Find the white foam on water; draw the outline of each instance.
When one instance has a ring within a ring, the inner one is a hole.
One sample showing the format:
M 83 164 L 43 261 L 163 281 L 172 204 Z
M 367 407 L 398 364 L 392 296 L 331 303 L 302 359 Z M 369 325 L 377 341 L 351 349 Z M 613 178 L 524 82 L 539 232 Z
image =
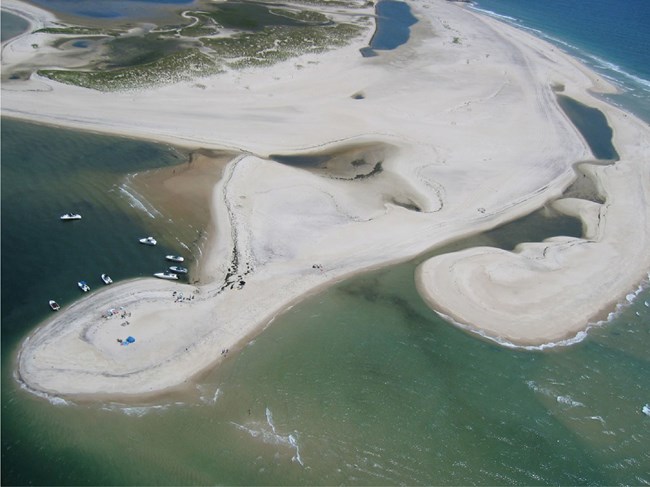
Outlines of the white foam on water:
M 291 433 L 288 437 L 290 444 L 295 448 L 296 452 L 294 456 L 292 457 L 292 461 L 299 463 L 300 465 L 304 467 L 304 464 L 301 458 L 299 446 L 296 439 Z
M 73 406 L 77 405 L 74 402 L 67 400 L 55 395 L 47 394 L 47 393 L 30 388 L 25 382 L 21 380 L 16 371 L 14 371 L 14 378 L 18 383 L 21 389 L 43 399 L 47 400 L 51 404 L 57 406 Z
M 553 392 L 546 388 L 544 388 L 540 386 L 533 381 L 531 380 L 532 381 L 527 381 L 526 383 L 529 388 L 535 392 L 537 392 L 541 393 L 546 396 L 550 397 L 554 397 L 555 395 Z
M 210 398 L 210 390 L 206 386 L 202 385 L 197 385 L 196 387 L 200 393 L 199 399 L 202 403 L 207 404 L 215 404 L 220 396 L 221 397 L 222 393 L 221 389 L 217 388 L 214 392 Z
M 220 388 L 217 388 L 213 396 L 212 401 L 213 404 L 217 402 L 218 398 L 221 396 L 221 392 Z
M 523 25 L 520 20 L 509 16 L 472 6 L 472 10 L 474 10 L 510 24 L 515 24 L 516 27 L 532 33 L 536 36 L 568 49 L 572 55 L 576 55 L 584 61 L 590 62 L 594 67 L 602 71 L 609 71 L 615 73 L 619 77 L 609 76 L 605 76 L 609 80 L 617 84 L 621 84 L 621 77 L 636 84 L 646 90 L 650 90 L 650 81 L 627 71 L 620 66 L 588 52 L 568 42 L 553 36 L 541 30 Z
M 587 332 L 594 324 L 588 324 L 585 330 L 578 332 L 574 337 L 554 342 L 550 342 L 539 345 L 517 345 L 501 337 L 496 337 L 489 335 L 485 332 L 474 327 L 457 321 L 451 317 L 434 309 L 435 313 L 445 320 L 464 330 L 480 336 L 483 338 L 496 343 L 507 348 L 532 351 L 541 351 L 554 348 L 573 345 L 582 341 L 587 337 Z
M 125 184 L 120 185 L 118 189 L 129 201 L 131 207 L 142 211 L 146 213 L 150 218 L 154 218 L 161 216 L 161 215 L 153 206 L 146 202 L 145 198 L 137 193 L 137 192 L 128 186 L 128 183 L 123 183 Z
M 558 403 L 572 407 L 585 407 L 584 403 L 574 400 L 570 395 L 560 395 L 548 388 L 543 387 L 531 380 L 526 382 L 527 386 L 532 390 L 545 396 L 550 397 L 554 397 Z
M 558 403 L 567 405 L 571 407 L 584 407 L 584 404 L 578 401 L 573 400 L 570 396 L 566 396 L 558 395 L 556 399 Z
M 595 327 L 599 327 L 611 322 L 619 316 L 621 312 L 635 302 L 639 295 L 650 286 L 650 272 L 646 277 L 633 292 L 627 294 L 624 300 L 616 305 L 614 311 L 610 312 L 606 319 L 593 323 L 588 323 L 583 330 L 579 332 L 573 337 L 555 342 L 550 342 L 539 345 L 517 345 L 501 337 L 496 337 L 489 335 L 485 332 L 467 324 L 458 322 L 451 317 L 437 310 L 432 310 L 445 320 L 462 329 L 473 333 L 507 348 L 532 351 L 541 351 L 558 347 L 564 347 L 573 345 L 582 342 L 588 335 L 589 330 Z M 648 301 L 644 301 L 644 305 L 649 306 Z
M 483 13 L 495 18 L 508 21 L 511 22 L 518 23 L 521 21 L 513 17 L 501 14 L 488 10 L 480 8 L 474 5 L 470 5 L 470 8 L 475 11 Z
M 141 406 L 127 406 L 123 404 L 115 403 L 111 403 L 100 408 L 105 411 L 114 412 L 118 412 L 130 416 L 137 417 L 141 417 L 145 415 L 154 411 L 163 411 L 169 408 L 170 404 L 161 405 Z M 184 403 L 176 403 L 177 405 Z
M 264 443 L 272 445 L 280 445 L 290 447 L 296 450 L 292 458 L 292 462 L 298 463 L 303 467 L 305 466 L 300 454 L 300 450 L 297 438 L 299 433 L 295 431 L 287 436 L 278 433 L 275 426 L 271 410 L 267 407 L 265 410 L 266 425 L 262 424 L 247 426 L 232 422 L 230 423 L 240 430 L 245 432 L 254 438 L 258 438 Z
M 592 60 L 600 67 L 617 73 L 617 74 L 626 78 L 644 87 L 645 88 L 650 89 L 650 81 L 630 73 L 626 71 L 620 66 L 613 63 L 605 60 L 597 56 L 587 53 L 586 55 Z

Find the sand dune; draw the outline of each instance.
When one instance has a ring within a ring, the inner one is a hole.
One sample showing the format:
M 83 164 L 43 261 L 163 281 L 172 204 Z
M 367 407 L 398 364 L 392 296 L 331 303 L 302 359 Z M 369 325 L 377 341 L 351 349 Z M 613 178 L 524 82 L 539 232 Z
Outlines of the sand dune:
M 57 394 L 139 394 L 177 386 L 220 359 L 222 349 L 235 350 L 294 301 L 352 273 L 409 258 L 422 251 L 522 216 L 558 197 L 575 178 L 574 163 L 593 158 L 585 142 L 558 106 L 552 87 L 564 86 L 564 93 L 604 111 L 612 125 L 622 162 L 592 170 L 608 201 L 599 207 L 566 199 L 558 208 L 590 219 L 587 238 L 521 245 L 514 254 L 482 248 L 441 256 L 423 265 L 418 274 L 419 289 L 434 309 L 491 335 L 522 344 L 541 343 L 574 334 L 637 285 L 650 265 L 648 249 L 648 129 L 643 123 L 589 95 L 588 89 L 612 90 L 606 83 L 555 48 L 524 33 L 449 1 L 409 1 L 418 20 L 408 44 L 373 58 L 362 58 L 358 50 L 368 39 L 329 53 L 311 54 L 264 69 L 246 69 L 201 80 L 202 88 L 183 83 L 138 93 L 101 93 L 34 78 L 28 85 L 4 84 L 2 114 L 85 129 L 167 141 L 185 146 L 233 150 L 242 154 L 228 163 L 213 193 L 211 214 L 219 233 L 211 239 L 201 266 L 201 282 L 191 287 L 146 280 L 118 284 L 80 301 L 38 328 L 21 347 L 18 370 L 21 378 L 29 387 Z M 109 303 L 127 307 L 132 314 L 126 327 L 100 317 Z M 278 163 L 278 156 L 322 156 L 322 164 L 307 168 Z M 115 341 L 128 330 L 138 341 L 124 348 Z M 174 302 L 173 290 L 195 297 L 190 302 Z

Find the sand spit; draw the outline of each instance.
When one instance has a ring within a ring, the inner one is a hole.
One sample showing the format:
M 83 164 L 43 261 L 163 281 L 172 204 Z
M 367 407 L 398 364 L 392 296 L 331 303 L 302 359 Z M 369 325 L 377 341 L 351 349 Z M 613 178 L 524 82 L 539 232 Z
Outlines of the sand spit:
M 48 88 L 31 92 L 18 82 L 3 88 L 2 115 L 239 153 L 225 168 L 212 196 L 211 213 L 216 233 L 207 246 L 198 285 L 187 286 L 146 279 L 112 286 L 79 301 L 38 328 L 23 344 L 18 363 L 20 378 L 32 388 L 56 394 L 134 394 L 155 392 L 183 383 L 261 330 L 292 302 L 352 273 L 409 258 L 429 248 L 510 221 L 560 197 L 575 178 L 574 163 L 593 158 L 584 140 L 559 108 L 552 87 L 564 86 L 564 93 L 603 111 L 612 125 L 621 162 L 587 170 L 607 199 L 601 206 L 568 200 L 556 205 L 588 219 L 586 239 L 561 239 L 521 246 L 515 254 L 481 248 L 443 256 L 424 265 L 418 274 L 419 287 L 432 307 L 460 321 L 521 344 L 548 342 L 586 327 L 588 320 L 639 282 L 648 268 L 648 197 L 650 193 L 647 164 L 650 136 L 644 123 L 588 95 L 588 89 L 612 89 L 573 60 L 543 41 L 445 0 L 409 1 L 418 20 L 408 44 L 373 58 L 360 57 L 358 44 L 323 54 L 311 54 L 264 69 L 246 69 L 201 80 L 201 88 L 187 82 L 144 92 L 100 93 L 35 78 Z M 123 306 L 131 313 L 128 326 L 101 317 L 108 307 Z M 271 156 L 320 156 L 312 165 L 284 164 L 271 160 Z M 538 321 L 519 327 L 524 302 Z M 136 337 L 136 343 L 123 347 L 116 342 L 126 334 Z M 564 301 L 572 313 L 552 313 Z

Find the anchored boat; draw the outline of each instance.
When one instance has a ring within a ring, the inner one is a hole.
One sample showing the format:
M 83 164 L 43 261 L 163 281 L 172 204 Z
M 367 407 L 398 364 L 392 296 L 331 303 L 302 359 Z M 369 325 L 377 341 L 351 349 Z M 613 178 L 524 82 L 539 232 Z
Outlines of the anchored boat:
M 154 246 L 158 243 L 157 242 L 153 237 L 149 236 L 150 237 L 147 237 L 139 239 L 139 242 L 146 245 Z
M 54 311 L 58 311 L 60 309 L 60 305 L 55 301 L 54 300 L 50 300 L 49 303 L 50 308 Z
M 182 256 L 170 255 L 166 255 L 166 259 L 170 261 L 176 262 L 180 262 L 179 263 L 184 261 L 184 259 Z
M 66 213 L 60 217 L 60 220 L 66 221 L 73 220 L 79 220 L 82 218 L 80 214 L 74 213 Z
M 176 280 L 178 279 L 178 275 L 174 273 L 166 271 L 164 272 L 155 273 L 154 276 L 161 279 Z
M 78 282 L 78 286 L 83 292 L 87 292 L 90 290 L 90 286 L 85 282 L 87 281 L 80 281 Z
M 170 266 L 169 269 L 171 271 L 178 274 L 186 274 L 188 273 L 188 269 L 180 266 Z
M 114 281 L 106 274 L 101 274 L 101 278 L 104 283 L 105 284 L 107 285 L 112 283 Z

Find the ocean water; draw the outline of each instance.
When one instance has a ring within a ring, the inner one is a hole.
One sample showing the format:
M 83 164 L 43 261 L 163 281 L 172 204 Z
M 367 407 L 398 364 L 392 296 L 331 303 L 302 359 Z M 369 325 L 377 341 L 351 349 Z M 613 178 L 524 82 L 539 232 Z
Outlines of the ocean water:
M 475 0 L 474 8 L 487 12 L 528 31 L 555 44 L 611 81 L 621 90 L 621 95 L 607 97 L 614 103 L 634 113 L 646 121 L 650 122 L 650 25 L 650 3 L 646 0 L 629 0 L 621 3 L 611 0 L 592 0 L 588 1 L 558 0 L 531 1 L 511 0 Z
M 592 327 L 580 342 L 536 352 L 509 348 L 477 338 L 446 323 L 425 306 L 414 288 L 413 272 L 421 258 L 347 280 L 292 307 L 239 353 L 197 379 L 194 390 L 131 403 L 106 401 L 80 402 L 28 394 L 12 377 L 15 349 L 26 334 L 50 313 L 46 301 L 55 295 L 63 305 L 80 295 L 74 283 L 85 274 L 95 281 L 103 271 L 118 279 L 151 274 L 161 260 L 151 252 L 183 251 L 175 226 L 141 200 L 139 205 L 121 192 L 128 173 L 183 162 L 186 155 L 165 146 L 61 130 L 2 119 L 2 485 L 154 485 L 260 484 L 323 485 L 539 484 L 601 485 L 650 483 L 650 419 L 641 413 L 642 404 L 650 402 L 650 290 L 634 288 L 609 323 Z M 581 225 L 571 218 L 550 218 L 544 210 L 501 228 L 437 251 L 489 244 L 508 249 L 523 241 L 538 241 L 552 235 L 579 235 Z M 133 238 L 151 233 L 161 237 L 158 249 L 142 247 Z M 78 210 L 85 218 L 68 226 L 58 221 L 59 213 Z M 611 18 L 622 5 L 611 1 Z

